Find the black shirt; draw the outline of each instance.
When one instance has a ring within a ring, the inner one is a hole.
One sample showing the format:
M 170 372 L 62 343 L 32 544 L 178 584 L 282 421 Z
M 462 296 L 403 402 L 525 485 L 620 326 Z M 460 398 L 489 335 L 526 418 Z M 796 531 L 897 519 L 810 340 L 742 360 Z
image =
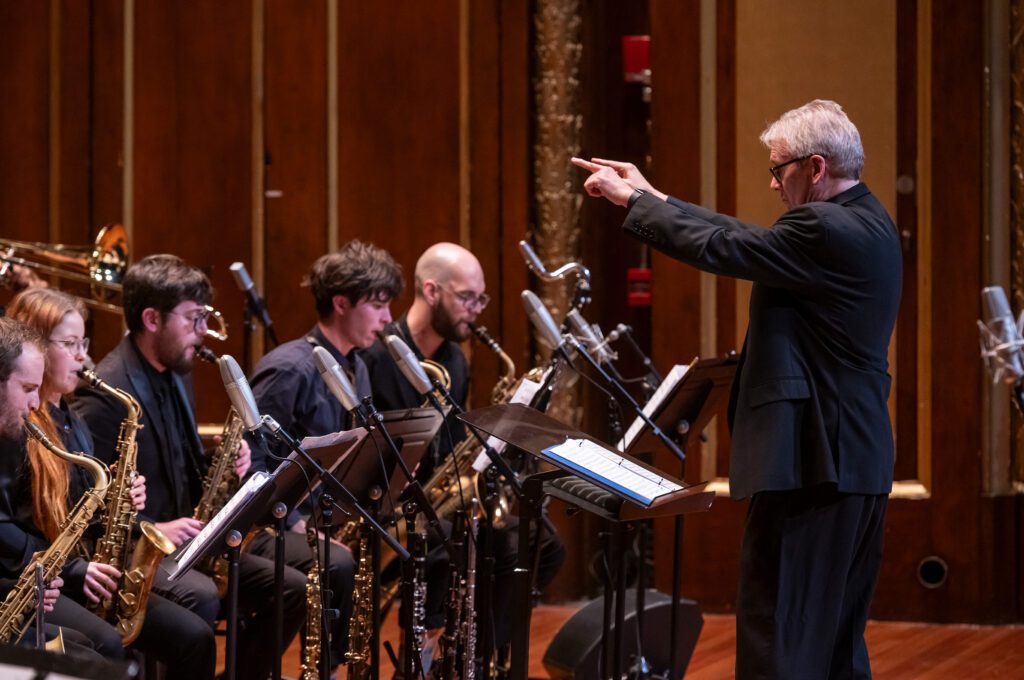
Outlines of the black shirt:
M 407 381 L 382 342 L 378 340 L 369 348 L 360 352 L 369 371 L 374 406 L 381 411 L 422 407 L 424 399 Z M 469 376 L 468 363 L 458 343 L 445 340 L 430 358 L 445 367 L 451 379 L 450 393 L 459 406 L 465 407 L 469 392 Z M 439 430 L 433 456 L 425 456 L 417 472 L 417 477 L 424 479 L 428 478 L 437 462 L 451 451 L 453 444 L 466 439 L 466 431 L 453 410 L 447 419 L 447 424 Z M 405 315 L 397 321 L 388 325 L 383 334 L 399 335 L 421 361 L 425 358 L 413 340 Z

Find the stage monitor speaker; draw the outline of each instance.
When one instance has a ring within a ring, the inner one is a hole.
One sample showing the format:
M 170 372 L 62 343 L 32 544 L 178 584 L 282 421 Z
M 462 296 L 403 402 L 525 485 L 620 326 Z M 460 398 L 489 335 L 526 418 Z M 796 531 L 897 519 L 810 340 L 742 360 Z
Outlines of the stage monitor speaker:
M 0 678 L 14 680 L 42 680 L 48 678 L 59 678 L 63 680 L 135 680 L 139 676 L 137 663 L 131 662 L 118 662 L 97 658 L 85 658 L 39 650 L 15 645 L 0 646 Z
M 692 655 L 703 624 L 703 617 L 696 601 L 680 599 L 678 627 L 675 641 L 670 640 L 672 598 L 653 588 L 645 593 L 644 632 L 642 652 L 652 672 L 656 676 L 677 680 L 682 677 Z M 553 680 L 591 680 L 607 676 L 608 669 L 602 677 L 600 664 L 604 598 L 600 597 L 584 606 L 565 623 L 552 640 L 543 657 L 543 665 Z M 623 637 L 623 669 L 628 670 L 635 663 L 637 651 L 637 623 L 635 590 L 629 590 L 626 595 Z M 676 647 L 677 667 L 674 673 L 669 673 L 670 653 L 672 644 Z

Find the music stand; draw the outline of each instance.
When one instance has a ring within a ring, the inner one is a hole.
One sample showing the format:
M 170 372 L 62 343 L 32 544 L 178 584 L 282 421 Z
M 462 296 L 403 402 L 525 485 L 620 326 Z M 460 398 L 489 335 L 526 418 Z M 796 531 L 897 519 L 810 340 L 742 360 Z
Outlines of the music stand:
M 650 418 L 662 431 L 670 434 L 685 451 L 690 434 L 701 433 L 726 399 L 738 365 L 738 358 L 734 352 L 723 357 L 704 359 L 695 358 L 682 374 L 673 380 L 674 368 L 644 408 Z M 682 556 L 683 528 L 683 515 L 677 515 L 674 520 L 672 572 L 672 604 L 670 620 L 670 640 L 675 640 L 680 623 L 682 594 L 680 581 Z M 663 444 L 638 417 L 627 431 L 625 451 L 634 455 L 657 449 Z M 641 571 L 637 586 L 637 623 L 642 638 L 645 595 Z M 671 645 L 669 668 L 672 673 L 682 673 L 677 646 Z M 685 465 L 681 464 L 679 475 L 685 475 Z
M 688 486 L 648 465 L 616 451 L 594 438 L 538 411 L 519 404 L 502 404 L 478 409 L 458 417 L 471 426 L 484 431 L 552 465 L 557 469 L 532 475 L 523 482 L 523 493 L 520 499 L 519 560 L 516 570 L 514 604 L 521 608 L 513 618 L 519 624 L 514 631 L 512 643 L 512 664 L 510 676 L 513 680 L 527 680 L 529 653 L 529 623 L 531 618 L 529 545 L 532 522 L 539 517 L 543 498 L 555 480 L 573 475 L 585 481 L 612 500 L 593 507 L 605 507 L 602 516 L 620 521 L 708 510 L 715 494 L 704 490 L 704 484 Z M 621 461 L 620 470 L 635 476 L 659 480 L 658 485 L 664 484 L 665 491 L 655 496 L 643 493 L 623 476 L 616 474 L 595 474 L 586 467 L 556 452 L 551 448 L 570 441 L 582 441 L 608 460 Z

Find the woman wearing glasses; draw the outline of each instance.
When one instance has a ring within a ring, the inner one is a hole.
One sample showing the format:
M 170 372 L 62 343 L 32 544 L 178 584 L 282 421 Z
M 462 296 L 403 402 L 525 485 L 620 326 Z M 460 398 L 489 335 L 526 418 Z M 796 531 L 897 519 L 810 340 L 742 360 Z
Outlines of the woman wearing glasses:
M 60 291 L 38 288 L 24 291 L 13 299 L 7 315 L 36 329 L 47 340 L 46 367 L 40 394 L 40 409 L 30 417 L 54 441 L 68 450 L 93 455 L 93 440 L 85 422 L 70 409 L 65 399 L 78 385 L 78 373 L 86 360 L 89 343 L 85 335 L 85 308 L 81 300 Z M 13 490 L 17 516 L 14 525 L 5 527 L 5 536 L 21 535 L 26 557 L 43 548 L 56 537 L 65 518 L 91 484 L 84 470 L 53 455 L 35 440 L 14 444 L 23 450 L 6 454 L 23 456 L 23 463 Z M 213 678 L 216 650 L 212 630 L 200 617 L 152 593 L 148 603 L 143 628 L 133 646 L 166 664 L 171 677 Z M 80 555 L 70 558 L 62 574 L 65 585 L 51 620 L 87 634 L 105 656 L 118 657 L 122 655 L 120 638 L 114 629 L 84 607 L 115 596 L 120 572 L 110 565 L 92 562 Z M 137 510 L 146 506 L 145 478 L 139 476 L 132 488 L 132 499 Z M 81 546 L 90 546 L 98 532 L 88 530 Z M 101 528 L 96 515 L 93 529 Z

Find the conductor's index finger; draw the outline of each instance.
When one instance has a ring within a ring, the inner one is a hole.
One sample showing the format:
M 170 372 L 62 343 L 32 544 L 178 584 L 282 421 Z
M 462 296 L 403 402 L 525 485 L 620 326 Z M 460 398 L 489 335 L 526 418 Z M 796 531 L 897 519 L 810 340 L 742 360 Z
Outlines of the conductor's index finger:
M 601 165 L 593 162 L 588 161 L 584 159 L 576 157 L 573 157 L 569 160 L 575 165 L 591 172 L 595 172 L 601 169 Z
M 591 159 L 594 165 L 601 166 L 606 166 L 618 170 L 626 170 L 630 165 L 629 163 L 607 159 L 593 158 Z

